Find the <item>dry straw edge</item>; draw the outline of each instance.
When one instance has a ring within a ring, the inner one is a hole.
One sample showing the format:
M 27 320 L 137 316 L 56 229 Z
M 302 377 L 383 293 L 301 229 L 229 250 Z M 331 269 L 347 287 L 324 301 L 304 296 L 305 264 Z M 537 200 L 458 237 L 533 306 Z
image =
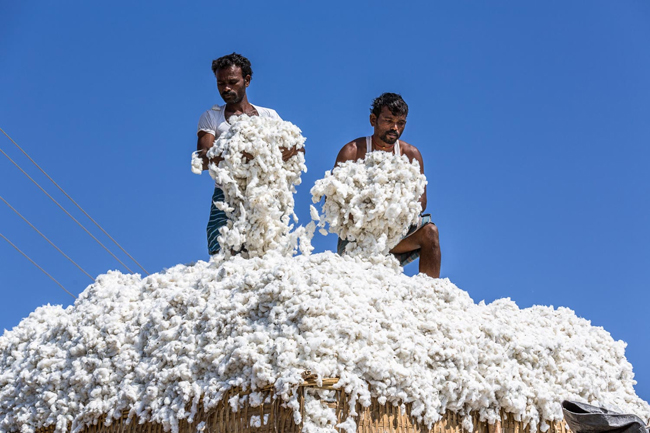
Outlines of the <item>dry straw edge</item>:
M 256 407 L 250 407 L 247 400 L 237 412 L 233 412 L 228 403 L 229 399 L 236 395 L 247 395 L 250 391 L 243 392 L 239 389 L 228 390 L 216 407 L 206 412 L 200 409 L 192 423 L 179 419 L 179 433 L 196 433 L 198 424 L 205 421 L 205 426 L 201 433 L 300 433 L 303 425 L 295 423 L 292 410 L 282 406 L 282 401 L 273 395 L 273 386 L 268 386 L 261 390 L 265 397 L 271 397 L 270 402 Z M 358 414 L 355 418 L 358 433 L 535 433 L 530 431 L 530 427 L 514 419 L 513 415 L 502 412 L 501 421 L 491 425 L 480 421 L 477 415 L 473 415 L 474 429 L 469 432 L 462 427 L 462 418 L 459 414 L 448 412 L 436 423 L 430 429 L 416 421 L 411 415 L 411 405 L 407 403 L 405 413 L 399 407 L 389 404 L 381 405 L 373 398 L 369 407 L 362 407 L 359 403 L 356 408 Z M 105 426 L 106 416 L 99 418 L 96 424 L 83 429 L 81 433 L 165 433 L 162 424 L 150 422 L 140 424 L 137 419 L 129 418 L 127 409 L 119 419 L 113 419 L 110 426 Z M 305 380 L 299 388 L 299 399 L 301 411 L 304 415 L 304 392 L 306 388 L 337 391 L 335 399 L 326 403 L 336 411 L 337 420 L 341 422 L 347 418 L 350 411 L 347 394 L 334 388 L 339 379 L 335 378 L 323 379 L 320 385 L 314 375 L 306 375 Z M 570 433 L 564 421 L 552 423 L 547 433 Z M 263 424 L 259 427 L 251 427 L 252 416 L 258 416 Z M 39 429 L 36 433 L 53 433 L 55 429 L 54 425 Z M 263 421 L 268 414 L 266 423 Z

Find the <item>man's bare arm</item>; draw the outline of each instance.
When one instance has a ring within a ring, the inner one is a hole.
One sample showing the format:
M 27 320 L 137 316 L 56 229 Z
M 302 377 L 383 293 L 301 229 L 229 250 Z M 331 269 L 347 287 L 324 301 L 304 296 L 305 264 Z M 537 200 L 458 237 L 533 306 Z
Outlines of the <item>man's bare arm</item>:
M 208 166 L 209 162 L 207 157 L 207 153 L 209 149 L 213 147 L 213 144 L 215 139 L 214 135 L 209 133 L 205 131 L 200 131 L 196 134 L 198 135 L 197 146 L 197 151 L 203 162 L 203 170 L 208 170 Z M 220 156 L 211 160 L 211 162 L 218 164 L 222 159 Z
M 337 156 L 336 160 L 335 165 L 336 166 L 344 162 L 351 160 L 357 160 L 357 147 L 356 140 L 347 144 L 342 148 Z

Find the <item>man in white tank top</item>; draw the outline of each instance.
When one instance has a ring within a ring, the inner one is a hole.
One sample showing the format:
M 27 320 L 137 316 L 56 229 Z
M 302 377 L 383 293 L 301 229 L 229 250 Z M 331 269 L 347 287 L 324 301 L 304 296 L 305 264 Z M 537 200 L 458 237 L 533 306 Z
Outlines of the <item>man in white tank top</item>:
M 198 126 L 198 133 L 197 150 L 203 161 L 203 171 L 208 169 L 207 151 L 212 147 L 215 139 L 230 128 L 229 120 L 232 116 L 244 114 L 254 116 L 270 117 L 280 119 L 279 115 L 273 109 L 252 105 L 247 98 L 246 89 L 249 85 L 252 77 L 252 70 L 250 62 L 247 58 L 235 53 L 217 59 L 212 62 L 212 70 L 216 78 L 218 90 L 225 103 L 223 106 L 216 105 L 201 115 Z M 213 202 L 224 200 L 223 193 L 219 185 L 215 185 L 207 230 L 208 246 L 209 255 L 216 254 L 221 249 L 217 240 L 219 229 L 227 223 L 227 218 L 224 212 L 216 208 Z M 293 148 L 282 152 L 284 160 L 289 159 L 297 151 Z M 221 158 L 217 158 L 211 162 L 218 163 Z
M 416 147 L 399 139 L 405 129 L 408 112 L 408 106 L 399 94 L 385 93 L 374 100 L 370 116 L 370 124 L 375 129 L 372 136 L 358 138 L 345 145 L 338 154 L 336 164 L 351 160 L 365 159 L 366 152 L 381 151 L 393 152 L 397 155 L 406 155 L 411 162 L 415 158 L 420 164 L 421 173 L 424 173 L 422 156 Z M 395 255 L 403 266 L 420 257 L 419 271 L 435 278 L 440 277 L 441 256 L 437 226 L 431 221 L 430 215 L 423 215 L 419 224 L 410 228 L 407 234 L 398 245 L 393 248 L 390 252 Z M 427 206 L 426 186 L 420 201 L 423 212 Z M 344 253 L 346 241 L 339 239 L 338 253 Z

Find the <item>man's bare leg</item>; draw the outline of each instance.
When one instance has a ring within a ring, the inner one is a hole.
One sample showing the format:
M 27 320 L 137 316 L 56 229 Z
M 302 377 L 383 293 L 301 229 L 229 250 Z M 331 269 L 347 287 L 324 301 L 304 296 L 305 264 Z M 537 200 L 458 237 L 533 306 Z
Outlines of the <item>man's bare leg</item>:
M 402 240 L 398 245 L 393 248 L 390 252 L 395 254 L 404 253 L 420 249 L 419 269 L 420 273 L 424 273 L 433 278 L 439 278 L 441 265 L 441 254 L 439 242 L 438 228 L 432 223 L 424 226 L 410 236 Z

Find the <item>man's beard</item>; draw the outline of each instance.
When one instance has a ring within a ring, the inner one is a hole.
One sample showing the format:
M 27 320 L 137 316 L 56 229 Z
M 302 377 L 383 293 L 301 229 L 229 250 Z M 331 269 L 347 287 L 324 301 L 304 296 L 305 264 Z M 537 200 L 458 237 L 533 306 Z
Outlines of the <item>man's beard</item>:
M 239 96 L 236 92 L 231 91 L 229 92 L 225 92 L 221 94 L 223 100 L 227 103 L 236 103 L 240 102 L 244 98 Z
M 380 137 L 381 140 L 387 144 L 392 145 L 394 145 L 397 140 L 398 140 L 399 136 L 398 134 L 392 135 L 387 135 L 390 133 L 388 132 L 386 133 Z

